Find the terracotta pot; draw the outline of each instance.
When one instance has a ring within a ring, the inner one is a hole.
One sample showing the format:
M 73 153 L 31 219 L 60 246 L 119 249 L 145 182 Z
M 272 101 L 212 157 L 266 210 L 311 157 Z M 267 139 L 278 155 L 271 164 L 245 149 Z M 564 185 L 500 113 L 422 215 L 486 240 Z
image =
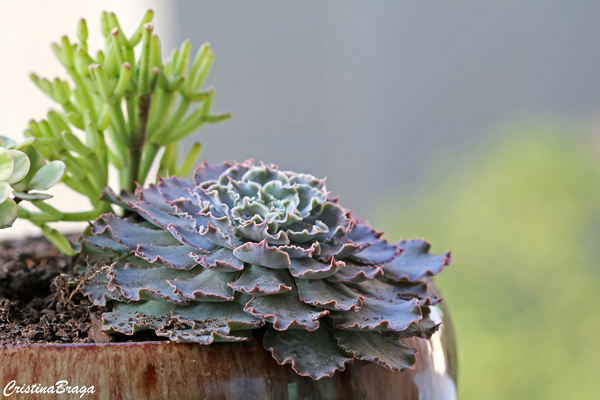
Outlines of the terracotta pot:
M 69 395 L 56 395 L 57 398 L 114 399 L 303 399 L 350 399 L 445 400 L 456 399 L 456 350 L 452 325 L 446 308 L 442 303 L 432 309 L 432 318 L 443 321 L 441 329 L 428 340 L 413 338 L 404 340 L 405 344 L 418 350 L 416 367 L 414 371 L 394 373 L 375 364 L 361 361 L 348 365 L 345 371 L 336 373 L 333 377 L 319 380 L 298 376 L 288 365 L 280 366 L 262 346 L 260 339 L 244 343 L 224 343 L 205 346 L 193 344 L 161 342 L 91 344 L 0 345 L 0 384 L 8 398 L 45 399 L 55 398 L 53 394 L 18 394 L 18 390 L 36 384 L 32 391 L 39 391 L 40 386 L 59 388 L 58 381 L 66 381 L 73 391 L 77 385 L 77 392 Z

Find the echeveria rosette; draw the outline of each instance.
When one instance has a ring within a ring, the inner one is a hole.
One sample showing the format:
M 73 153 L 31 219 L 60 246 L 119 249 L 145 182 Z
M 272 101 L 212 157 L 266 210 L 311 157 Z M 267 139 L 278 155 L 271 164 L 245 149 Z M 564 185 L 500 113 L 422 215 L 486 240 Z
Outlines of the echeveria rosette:
M 82 291 L 96 304 L 105 305 L 107 301 L 116 301 L 113 311 L 104 315 L 104 331 L 131 334 L 140 329 L 151 329 L 173 340 L 206 344 L 221 341 L 244 341 L 250 338 L 252 329 L 266 327 L 264 346 L 280 364 L 290 363 L 298 374 L 318 379 L 333 374 L 355 359 L 373 361 L 396 372 L 413 368 L 416 350 L 405 347 L 399 339 L 413 336 L 430 337 L 438 327 L 428 317 L 430 307 L 441 300 L 431 291 L 426 277 L 439 273 L 450 262 L 449 253 L 439 257 L 429 253 L 429 244 L 423 240 L 402 241 L 392 245 L 366 223 L 358 220 L 329 196 L 324 181 L 310 175 L 281 171 L 274 165 L 255 166 L 251 160 L 243 163 L 203 164 L 195 171 L 193 183 L 179 177 L 161 178 L 158 184 L 138 189 L 134 194 L 123 192 L 118 195 L 107 190 L 104 198 L 129 210 L 127 219 L 107 213 L 91 224 L 93 236 L 82 239 L 81 250 L 96 271 L 101 263 L 112 262 L 105 273 L 96 273 Z

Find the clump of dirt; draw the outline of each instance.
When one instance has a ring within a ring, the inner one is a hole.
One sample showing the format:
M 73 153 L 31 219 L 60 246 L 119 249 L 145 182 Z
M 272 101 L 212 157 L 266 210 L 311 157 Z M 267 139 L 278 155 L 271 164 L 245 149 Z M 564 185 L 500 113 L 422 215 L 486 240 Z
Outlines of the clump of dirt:
M 61 254 L 44 238 L 28 238 L 20 240 L 0 242 L 0 343 L 83 343 L 112 341 L 111 337 L 99 331 L 101 316 L 109 308 L 95 306 L 76 290 L 80 282 L 73 273 L 76 263 L 76 259 Z

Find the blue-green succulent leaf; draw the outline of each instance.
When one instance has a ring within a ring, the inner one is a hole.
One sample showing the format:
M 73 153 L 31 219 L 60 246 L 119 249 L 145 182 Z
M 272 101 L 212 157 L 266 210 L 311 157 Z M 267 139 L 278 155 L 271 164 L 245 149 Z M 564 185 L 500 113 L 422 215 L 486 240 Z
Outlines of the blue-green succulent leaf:
M 238 342 L 250 340 L 251 336 L 250 331 L 236 331 L 234 335 L 224 335 L 218 332 L 200 333 L 194 331 L 190 329 L 182 330 L 176 329 L 178 330 L 157 331 L 157 335 L 169 337 L 170 340 L 185 343 L 195 343 L 203 345 L 208 345 L 219 342 Z
M 191 194 L 190 190 L 196 186 L 193 183 L 186 179 L 174 176 L 169 178 L 159 178 L 158 189 L 162 197 L 167 203 L 173 201 L 181 199 L 189 199 Z
M 176 238 L 178 242 L 193 248 L 203 253 L 210 253 L 216 251 L 221 247 L 210 241 L 205 237 L 199 234 L 194 230 L 188 229 L 175 225 L 171 225 L 168 227 L 168 231 Z
M 199 265 L 200 264 L 206 268 L 222 272 L 232 272 L 244 270 L 244 263 L 233 255 L 233 251 L 224 247 L 212 253 L 193 257 Z
M 247 267 L 246 267 L 241 275 L 236 281 L 229 283 L 229 286 L 239 292 L 242 292 L 256 296 L 277 294 L 292 290 L 292 287 L 287 285 L 281 275 L 279 270 L 268 268 L 253 264 L 251 264 Z
M 169 213 L 162 210 L 148 203 L 142 202 L 138 202 L 132 205 L 132 208 L 136 210 L 140 216 L 147 220 L 147 221 L 160 228 L 167 229 L 169 225 L 173 224 L 187 229 L 194 229 L 195 225 L 194 221 L 173 214 L 173 210 Z
M 233 254 L 239 259 L 250 264 L 254 264 L 275 269 L 289 268 L 291 264 L 290 261 L 290 257 L 286 252 L 282 251 L 277 247 L 269 247 L 265 239 L 259 243 L 248 242 L 234 249 Z
M 14 162 L 14 168 L 12 174 L 6 181 L 7 183 L 12 184 L 16 183 L 20 181 L 25 178 L 29 171 L 30 167 L 30 161 L 26 154 L 18 150 L 9 150 L 13 158 Z
M 4 148 L 0 147 L 0 181 L 4 181 L 10 178 L 13 172 L 14 168 L 14 161 L 10 151 Z
M 157 185 L 151 184 L 144 188 L 138 186 L 135 192 L 135 196 L 139 199 L 137 200 L 150 204 L 163 211 L 169 213 L 173 212 L 172 208 L 165 200 L 159 190 Z
M 379 332 L 361 332 L 341 330 L 334 330 L 333 334 L 336 339 L 339 346 L 353 355 L 356 359 L 374 362 L 395 372 L 414 369 L 417 351 L 402 344 L 399 339 L 386 336 Z
M 50 162 L 39 169 L 31 179 L 27 185 L 28 190 L 47 190 L 53 186 L 61 180 L 66 168 L 65 164 L 62 161 L 56 160 Z
M 383 274 L 383 270 L 382 266 L 362 266 L 353 264 L 346 261 L 346 265 L 333 275 L 326 279 L 332 282 L 347 283 L 356 283 L 371 279 L 375 277 Z
M 52 195 L 46 193 L 28 192 L 26 193 L 17 191 L 13 191 L 13 194 L 15 198 L 19 198 L 21 199 L 30 201 L 45 200 L 49 199 L 53 197 Z
M 149 244 L 141 244 L 135 251 L 136 256 L 143 258 L 151 263 L 156 263 L 159 259 L 161 264 L 170 266 L 177 269 L 189 270 L 198 264 L 193 257 L 203 255 L 203 254 L 188 246 L 183 245 L 162 246 Z
M 345 263 L 341 261 L 336 261 L 333 257 L 329 263 L 321 262 L 309 257 L 305 258 L 291 259 L 291 264 L 289 269 L 292 276 L 299 279 L 321 279 L 329 277 L 333 275 L 345 266 Z
M 276 330 L 284 331 L 290 329 L 305 329 L 311 331 L 315 331 L 319 326 L 319 318 L 329 314 L 328 310 L 319 309 L 303 303 L 299 301 L 298 294 L 296 290 L 268 296 L 254 296 L 245 306 L 244 311 L 248 312 L 271 323 Z
M 10 195 L 12 190 L 11 186 L 7 183 L 3 181 L 0 181 L 0 204 L 2 203 L 9 198 L 9 194 Z
M 206 227 L 200 227 L 199 234 L 208 240 L 216 245 L 229 248 L 230 249 L 234 249 L 243 244 L 244 243 L 234 237 L 228 235 L 223 232 L 215 226 L 209 223 Z
M 203 217 L 199 215 L 200 210 L 201 210 L 199 206 L 195 204 L 192 200 L 188 199 L 182 199 L 176 200 L 169 203 L 173 207 L 177 214 L 181 216 L 189 219 L 194 222 L 194 228 L 198 230 L 202 227 L 207 227 L 208 221 Z
M 322 308 L 330 310 L 354 311 L 358 311 L 362 305 L 364 297 L 355 292 L 343 284 L 333 283 L 320 279 L 302 279 L 296 281 L 298 291 L 300 300 L 305 303 Z
M 342 242 L 338 240 L 327 243 L 321 243 L 319 255 L 319 259 L 326 261 L 330 260 L 333 257 L 340 259 L 345 258 L 357 252 L 362 248 L 362 244 L 357 244 L 350 242 Z
M 127 210 L 134 211 L 130 204 L 135 203 L 139 201 L 138 197 L 124 190 L 118 195 L 109 187 L 107 185 L 103 190 L 100 199 L 101 200 L 114 204 L 123 208 Z
M 191 325 L 192 329 L 200 333 L 217 332 L 228 336 L 232 331 L 236 331 L 257 328 L 264 325 L 264 321 L 249 314 L 243 311 L 243 306 L 236 302 L 217 303 L 207 302 L 193 302 L 188 306 L 176 306 L 172 313 L 172 317 L 181 322 Z
M 341 329 L 394 331 L 399 332 L 408 328 L 410 324 L 416 323 L 423 318 L 416 298 L 396 303 L 392 303 L 385 301 L 369 297 L 364 297 L 362 307 L 356 312 L 331 311 L 331 317 L 334 323 L 334 327 Z
M 383 266 L 386 278 L 391 280 L 415 282 L 426 276 L 431 276 L 436 275 L 442 271 L 445 266 L 450 264 L 451 260 L 449 252 L 439 256 L 428 253 L 431 246 L 427 241 L 420 239 L 414 239 L 412 240 L 403 240 L 395 244 L 398 248 L 404 249 L 397 258 L 388 263 Z
M 332 376 L 335 372 L 345 370 L 345 364 L 353 362 L 351 355 L 338 346 L 328 329 L 322 327 L 313 332 L 293 329 L 282 332 L 270 327 L 265 334 L 263 344 L 266 350 L 270 351 L 272 355 L 280 365 L 291 364 L 292 369 L 302 376 L 308 376 L 316 380 Z
M 223 173 L 227 170 L 232 166 L 230 163 L 226 162 L 219 164 L 214 164 L 210 165 L 203 161 L 203 163 L 195 170 L 193 178 L 197 186 L 204 182 L 209 181 L 216 181 L 220 176 Z
M 419 306 L 430 305 L 436 305 L 441 299 L 434 293 L 426 282 L 418 282 L 414 283 L 400 282 L 384 281 L 380 279 L 369 279 L 359 283 L 349 285 L 359 292 L 375 298 L 392 302 L 402 301 L 411 298 L 419 298 Z
M 102 330 L 108 333 L 112 333 L 117 332 L 130 335 L 137 331 L 149 329 L 161 330 L 171 322 L 170 315 L 174 305 L 166 302 L 158 301 L 142 301 L 130 303 L 116 303 L 112 312 L 103 313 L 103 323 Z
M 9 149 L 14 148 L 17 144 L 14 140 L 5 136 L 1 136 L 0 134 L 0 147 L 7 149 Z
M 161 267 L 152 269 L 140 268 L 134 268 L 132 264 L 128 264 L 123 268 L 110 268 L 108 275 L 109 279 L 108 289 L 119 288 L 125 298 L 135 301 L 144 300 L 154 300 L 188 304 L 189 300 L 175 293 L 174 288 L 166 281 L 178 278 L 188 278 L 199 274 L 204 270 L 201 266 L 191 270 L 178 270 L 167 267 Z
M 0 228 L 4 228 L 12 226 L 13 222 L 16 220 L 18 212 L 18 208 L 16 203 L 12 199 L 8 198 L 4 202 L 0 203 Z
M 120 244 L 126 247 L 131 251 L 135 251 L 139 244 L 152 244 L 166 246 L 179 244 L 179 241 L 172 236 L 168 231 L 153 229 L 148 229 L 130 222 L 126 219 L 119 218 L 113 214 L 104 214 L 91 224 L 92 234 L 97 235 L 106 232 L 110 233 Z
M 350 258 L 364 264 L 369 265 L 382 264 L 395 259 L 399 253 L 399 249 L 395 246 L 382 239 L 380 239 L 370 244 L 364 249 L 351 255 Z
M 437 323 L 433 321 L 430 317 L 430 307 L 422 307 L 423 318 L 419 322 L 415 324 L 411 324 L 406 330 L 398 332 L 390 331 L 386 332 L 382 332 L 384 335 L 396 338 L 403 338 L 418 337 L 426 339 L 430 339 L 433 334 L 438 330 L 441 323 Z
M 175 279 L 171 279 L 166 282 L 175 289 L 175 293 L 189 299 L 196 301 L 214 301 L 218 302 L 234 300 L 234 290 L 227 285 L 236 279 L 239 274 L 238 272 L 220 272 L 212 270 L 208 270 L 204 269 L 204 271 L 188 278 L 179 277 Z

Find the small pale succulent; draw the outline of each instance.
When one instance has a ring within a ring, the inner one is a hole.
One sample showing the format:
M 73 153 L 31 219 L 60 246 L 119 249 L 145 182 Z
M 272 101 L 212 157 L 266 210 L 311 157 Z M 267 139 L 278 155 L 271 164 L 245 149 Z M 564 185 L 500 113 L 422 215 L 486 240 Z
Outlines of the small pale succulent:
M 35 206 L 44 207 L 42 201 L 53 197 L 49 194 L 32 191 L 47 190 L 59 181 L 63 175 L 65 166 L 62 161 L 53 161 L 48 164 L 39 151 L 25 143 L 19 146 L 20 150 L 16 149 L 17 145 L 12 139 L 0 136 L 0 229 L 10 227 L 17 217 L 19 210 L 18 203 L 23 200 L 31 201 Z
M 126 208 L 127 219 L 106 213 L 91 224 L 92 236 L 83 238 L 79 250 L 87 257 L 93 276 L 82 290 L 95 304 L 106 305 L 107 301 L 115 301 L 113 311 L 103 314 L 103 331 L 130 335 L 139 330 L 149 329 L 172 340 L 208 344 L 215 342 L 249 340 L 252 329 L 265 328 L 264 346 L 280 364 L 290 363 L 298 374 L 316 379 L 332 375 L 354 359 L 371 361 L 395 371 L 413 368 L 416 350 L 404 346 L 399 339 L 413 336 L 430 337 L 438 327 L 428 316 L 431 307 L 441 300 L 431 291 L 426 277 L 439 273 L 450 261 L 449 253 L 439 256 L 429 254 L 429 244 L 423 240 L 409 240 L 391 244 L 366 223 L 354 217 L 329 196 L 324 182 L 311 175 L 280 171 L 275 165 L 255 165 L 251 160 L 243 163 L 209 165 L 205 163 L 195 170 L 194 183 L 179 177 L 161 178 L 158 184 L 139 189 L 134 193 L 105 191 L 105 199 Z

